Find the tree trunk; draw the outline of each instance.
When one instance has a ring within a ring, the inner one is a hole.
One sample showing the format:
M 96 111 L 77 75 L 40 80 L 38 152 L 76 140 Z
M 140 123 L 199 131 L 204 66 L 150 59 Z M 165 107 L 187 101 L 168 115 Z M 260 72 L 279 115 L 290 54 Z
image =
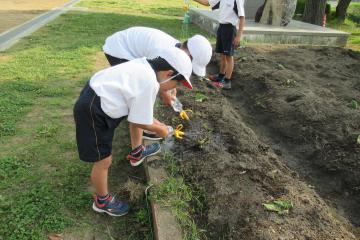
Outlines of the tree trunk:
M 322 25 L 324 14 L 325 14 L 326 0 L 306 0 L 305 2 L 305 6 L 303 18 L 303 21 L 306 22 L 318 25 Z
M 262 16 L 267 0 L 265 0 L 265 1 L 258 9 L 255 16 L 255 22 L 260 22 Z
M 297 0 L 267 0 L 264 6 L 262 6 L 263 8 L 262 15 L 260 21 L 261 23 L 279 26 L 286 26 L 291 20 L 295 12 Z M 260 15 L 260 12 L 256 14 Z M 261 11 L 261 9 L 258 10 Z
M 349 7 L 351 0 L 339 0 L 338 4 L 336 8 L 336 15 L 335 13 L 336 18 L 337 18 L 342 21 L 344 21 L 348 7 Z

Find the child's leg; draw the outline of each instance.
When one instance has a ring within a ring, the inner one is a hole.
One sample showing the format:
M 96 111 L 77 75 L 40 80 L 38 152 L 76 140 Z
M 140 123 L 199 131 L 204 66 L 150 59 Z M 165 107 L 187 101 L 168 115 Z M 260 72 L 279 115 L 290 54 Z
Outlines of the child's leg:
M 127 158 L 130 162 L 132 166 L 137 166 L 141 164 L 147 156 L 151 156 L 159 152 L 160 152 L 160 144 L 158 143 L 154 143 L 144 146 L 142 144 L 143 129 L 140 128 L 135 126 L 134 124 L 130 123 L 129 125 L 130 131 L 131 143 L 132 147 L 132 151 L 128 154 Z
M 91 174 L 91 178 L 92 184 L 96 191 L 97 195 L 102 196 L 106 196 L 108 193 L 108 171 L 110 166 L 112 162 L 112 157 L 110 154 L 110 156 L 100 161 L 94 163 Z
M 234 65 L 234 61 L 233 56 L 228 56 L 224 55 L 226 60 L 225 59 L 226 63 L 226 65 L 225 72 L 226 70 L 225 78 L 227 79 L 231 79 L 233 71 Z
M 74 107 L 74 118 L 76 126 L 76 137 L 80 160 L 93 163 L 93 167 L 91 173 L 91 178 L 92 184 L 96 191 L 97 195 L 94 200 L 93 209 L 97 212 L 104 212 L 113 216 L 121 216 L 125 214 L 129 211 L 129 205 L 117 199 L 108 192 L 108 171 L 112 161 L 112 142 L 115 129 L 122 119 L 109 119 L 101 109 L 100 99 L 87 83 L 82 91 L 80 96 Z
M 142 143 L 143 129 L 139 128 L 135 126 L 131 123 L 130 122 L 129 126 L 131 142 L 131 146 L 133 150 L 134 149 L 141 145 Z
M 225 75 L 225 74 L 227 71 L 227 56 L 223 54 L 220 54 L 220 69 L 219 73 Z

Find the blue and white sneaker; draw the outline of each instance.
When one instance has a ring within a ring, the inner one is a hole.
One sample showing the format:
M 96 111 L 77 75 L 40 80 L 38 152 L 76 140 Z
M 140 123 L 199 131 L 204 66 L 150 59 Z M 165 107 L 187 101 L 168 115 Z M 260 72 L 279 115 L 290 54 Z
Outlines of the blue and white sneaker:
M 128 154 L 127 158 L 132 166 L 138 166 L 143 162 L 145 158 L 156 154 L 160 152 L 161 151 L 161 147 L 159 143 L 155 143 L 147 145 L 145 147 L 141 145 L 133 150 Z
M 125 215 L 129 212 L 130 208 L 129 204 L 125 202 L 116 199 L 115 196 L 109 195 L 109 196 L 104 203 L 100 204 L 99 201 L 98 196 L 95 196 L 94 202 L 92 207 L 94 211 L 101 213 L 106 213 L 111 216 L 121 216 Z

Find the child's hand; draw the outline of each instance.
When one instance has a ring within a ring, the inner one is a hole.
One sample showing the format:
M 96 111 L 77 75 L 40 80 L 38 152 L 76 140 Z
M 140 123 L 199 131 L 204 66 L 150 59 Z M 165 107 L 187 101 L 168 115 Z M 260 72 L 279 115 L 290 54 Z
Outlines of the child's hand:
M 233 43 L 236 49 L 240 44 L 241 38 L 241 36 L 240 35 L 236 35 L 235 39 L 234 39 Z
M 162 92 L 161 91 L 162 100 L 164 105 L 167 106 L 171 106 L 172 102 L 172 98 L 171 94 L 170 94 L 166 91 Z

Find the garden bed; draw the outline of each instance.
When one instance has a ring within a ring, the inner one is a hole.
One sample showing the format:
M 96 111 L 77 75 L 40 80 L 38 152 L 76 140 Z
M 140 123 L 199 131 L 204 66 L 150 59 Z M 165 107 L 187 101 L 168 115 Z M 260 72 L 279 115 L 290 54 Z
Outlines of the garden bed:
M 360 146 L 356 143 L 360 128 L 359 124 L 360 110 L 352 108 L 351 100 L 360 100 L 359 87 L 359 54 L 349 50 L 334 48 L 291 48 L 251 47 L 238 51 L 232 91 L 220 92 L 205 81 L 194 80 L 195 89 L 191 93 L 179 91 L 179 97 L 186 107 L 192 108 L 191 124 L 185 124 L 187 137 L 175 144 L 173 150 L 177 155 L 181 169 L 189 184 L 204 195 L 202 208 L 197 204 L 195 218 L 199 226 L 206 230 L 205 235 L 209 239 L 356 239 L 359 223 L 359 170 Z M 280 213 L 268 211 L 263 205 L 278 200 L 291 202 L 294 207 Z M 170 110 L 163 112 L 164 118 L 176 125 L 179 121 Z

